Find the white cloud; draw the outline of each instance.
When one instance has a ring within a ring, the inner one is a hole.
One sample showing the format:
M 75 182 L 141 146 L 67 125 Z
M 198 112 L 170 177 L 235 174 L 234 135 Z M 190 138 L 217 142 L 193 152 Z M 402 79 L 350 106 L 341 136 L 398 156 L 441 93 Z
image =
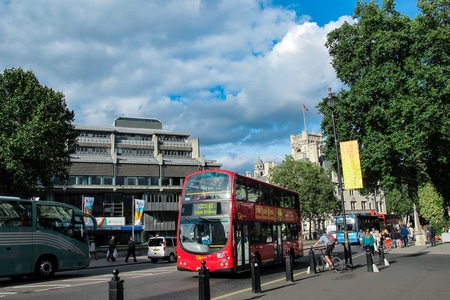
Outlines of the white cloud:
M 32 1 L 12 1 L 0 3 L 0 65 L 2 69 L 17 67 L 34 71 L 41 83 L 64 93 L 69 107 L 75 111 L 77 124 L 111 125 L 115 117 L 124 115 L 159 118 L 167 129 L 189 133 L 201 141 L 201 150 L 207 159 L 216 159 L 226 167 L 243 173 L 243 169 L 253 165 L 259 155 L 264 161 L 276 160 L 280 162 L 289 151 L 289 135 L 299 133 L 303 128 L 301 105 L 305 103 L 314 114 L 317 103 L 326 95 L 327 86 L 332 86 L 334 90 L 340 85 L 330 65 L 330 59 L 324 45 L 327 33 L 348 18 L 320 27 L 315 23 L 299 21 L 294 12 L 266 6 L 255 0 L 202 1 L 198 0 L 182 1 L 173 0 L 157 1 L 78 1 L 72 5 L 56 0 L 41 0 L 37 6 Z M 308 115 L 308 130 L 319 129 L 321 115 Z

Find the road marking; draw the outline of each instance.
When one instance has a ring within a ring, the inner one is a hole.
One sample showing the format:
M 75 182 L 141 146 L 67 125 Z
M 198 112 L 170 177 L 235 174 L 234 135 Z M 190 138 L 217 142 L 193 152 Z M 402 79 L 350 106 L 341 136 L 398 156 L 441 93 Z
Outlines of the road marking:
M 19 293 L 17 292 L 0 292 L 0 297 L 10 296 L 11 295 L 15 295 Z
M 251 288 L 247 288 L 242 290 L 237 291 L 222 295 L 217 297 L 211 298 L 211 300 L 216 300 L 223 299 L 240 294 L 246 292 L 248 292 L 252 290 Z M 269 285 L 285 280 L 285 278 L 280 278 L 261 284 L 262 287 L 265 286 Z M 294 274 L 294 277 L 306 273 L 306 270 Z

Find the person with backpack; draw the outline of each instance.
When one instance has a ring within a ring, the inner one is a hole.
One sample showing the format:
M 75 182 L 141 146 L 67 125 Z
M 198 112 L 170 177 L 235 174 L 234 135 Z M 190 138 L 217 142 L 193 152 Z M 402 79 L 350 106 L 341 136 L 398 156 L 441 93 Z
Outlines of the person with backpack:
M 324 244 L 325 250 L 324 256 L 327 261 L 328 265 L 330 266 L 330 270 L 334 269 L 331 258 L 331 253 L 334 248 L 334 247 L 336 240 L 332 234 L 329 234 L 323 233 L 319 240 L 315 242 L 315 243 L 311 248 L 315 247 L 322 242 Z

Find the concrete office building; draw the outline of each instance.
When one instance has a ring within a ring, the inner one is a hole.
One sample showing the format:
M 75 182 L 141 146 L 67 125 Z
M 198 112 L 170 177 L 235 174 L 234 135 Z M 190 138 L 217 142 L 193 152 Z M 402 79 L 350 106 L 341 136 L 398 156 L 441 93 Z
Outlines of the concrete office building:
M 222 165 L 213 160 L 206 160 L 200 153 L 200 144 L 198 139 L 191 139 L 189 133 L 173 132 L 162 129 L 162 124 L 158 119 L 121 117 L 116 119 L 113 126 L 76 125 L 75 127 L 79 134 L 75 151 L 70 158 L 69 181 L 55 180 L 54 187 L 45 194 L 47 199 L 59 201 L 82 207 L 84 198 L 93 199 L 92 215 L 98 218 L 99 227 L 95 233 L 97 244 L 106 244 L 111 234 L 115 234 L 120 242 L 125 243 L 134 232 L 136 242 L 141 242 L 141 232 L 145 231 L 147 235 L 175 235 L 179 200 L 182 186 L 185 176 L 200 169 L 219 169 Z M 133 199 L 144 199 L 144 210 L 140 225 L 133 224 L 134 208 Z

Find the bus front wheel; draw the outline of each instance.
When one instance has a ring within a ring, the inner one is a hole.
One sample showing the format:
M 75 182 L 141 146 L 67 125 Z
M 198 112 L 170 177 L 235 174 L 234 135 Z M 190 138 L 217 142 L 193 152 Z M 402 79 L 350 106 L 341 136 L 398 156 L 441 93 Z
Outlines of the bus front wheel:
M 55 274 L 56 270 L 56 263 L 55 259 L 52 258 L 47 256 L 46 256 L 39 258 L 39 259 L 36 264 L 35 271 L 35 276 L 40 279 L 45 279 L 50 278 Z

